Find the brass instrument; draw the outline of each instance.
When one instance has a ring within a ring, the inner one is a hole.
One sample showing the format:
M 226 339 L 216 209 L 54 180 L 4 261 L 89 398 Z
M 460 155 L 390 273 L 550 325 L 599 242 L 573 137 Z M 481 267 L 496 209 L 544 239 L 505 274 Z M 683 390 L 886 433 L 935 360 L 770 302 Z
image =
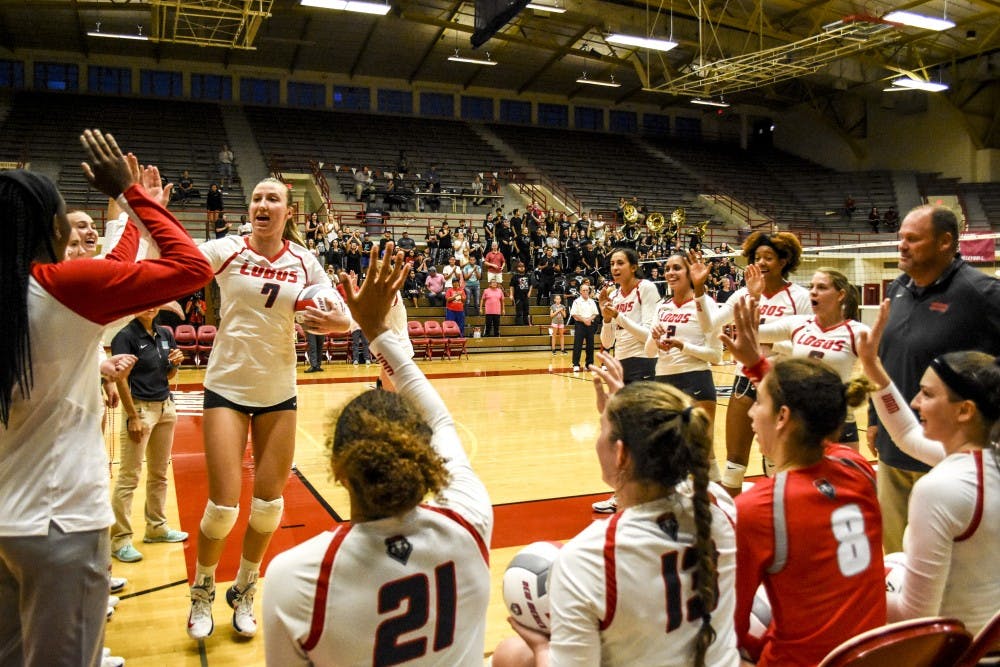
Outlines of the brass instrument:
M 639 216 L 639 212 L 635 206 L 631 204 L 626 204 L 622 207 L 623 219 L 628 223 L 632 223 L 636 222 Z
M 686 221 L 686 211 L 682 208 L 676 208 L 671 215 L 671 222 L 678 232 L 679 232 L 684 225 Z
M 660 233 L 664 228 L 666 224 L 665 216 L 659 212 L 651 212 L 646 219 L 646 226 L 649 231 L 656 234 Z

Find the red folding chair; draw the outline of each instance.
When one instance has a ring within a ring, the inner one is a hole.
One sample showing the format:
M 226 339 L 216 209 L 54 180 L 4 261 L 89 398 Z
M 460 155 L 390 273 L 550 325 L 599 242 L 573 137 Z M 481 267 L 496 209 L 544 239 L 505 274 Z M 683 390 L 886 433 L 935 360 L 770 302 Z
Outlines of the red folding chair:
M 352 340 L 350 332 L 338 332 L 327 334 L 324 345 L 327 356 L 330 361 L 335 361 L 339 354 L 343 356 L 345 362 L 351 362 L 351 356 Z
M 418 350 L 426 360 L 429 356 L 427 349 L 428 343 L 424 325 L 419 321 L 412 320 L 407 322 L 407 329 L 410 340 L 414 350 L 415 356 Z
M 450 358 L 450 353 L 448 343 L 448 339 L 445 337 L 441 323 L 432 319 L 424 323 L 424 328 L 427 338 L 427 357 L 432 360 L 435 352 L 440 352 L 443 358 Z
M 295 346 L 297 362 L 301 361 L 307 363 L 308 363 L 308 340 L 305 332 L 301 325 L 295 322 L 295 331 L 296 335 Z
M 955 619 L 932 617 L 905 621 L 888 625 L 868 631 L 846 641 L 829 653 L 819 667 L 882 667 L 899 665 L 909 667 L 953 667 L 970 646 L 972 638 L 961 622 Z
M 197 337 L 198 353 L 199 359 L 207 362 L 214 344 L 214 340 L 217 333 L 216 327 L 212 325 L 201 325 L 197 331 Z
M 466 348 L 466 338 L 456 322 L 449 320 L 443 321 L 443 334 L 448 340 L 448 344 L 449 358 L 454 355 L 460 358 L 464 354 L 468 359 L 468 354 Z
M 199 363 L 199 354 L 198 347 L 197 332 L 194 326 L 189 324 L 180 324 L 175 329 L 174 336 L 177 346 L 185 355 L 185 360 L 182 360 L 182 365 L 186 359 L 197 366 Z
M 998 611 L 976 636 L 968 650 L 962 657 L 956 667 L 975 667 L 979 662 L 988 656 L 997 660 L 990 664 L 1000 664 L 1000 611 Z

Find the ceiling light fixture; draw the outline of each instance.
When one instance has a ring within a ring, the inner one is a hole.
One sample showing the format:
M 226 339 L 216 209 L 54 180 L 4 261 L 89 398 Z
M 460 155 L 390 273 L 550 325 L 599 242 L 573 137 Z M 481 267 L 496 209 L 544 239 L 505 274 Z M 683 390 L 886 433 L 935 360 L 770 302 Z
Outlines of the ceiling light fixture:
M 137 26 L 138 34 L 116 33 L 101 32 L 101 23 L 97 21 L 95 30 L 87 32 L 87 36 L 94 37 L 142 41 L 148 41 L 148 36 L 142 34 L 142 25 Z
M 469 57 L 464 57 L 459 54 L 459 50 L 455 49 L 455 53 L 447 58 L 448 61 L 489 66 L 496 66 L 498 63 L 490 58 L 490 54 L 487 52 L 485 59 Z
M 668 51 L 678 46 L 677 42 L 664 39 L 648 38 L 618 33 L 612 33 L 605 38 L 607 42 L 615 44 L 645 48 L 652 50 L 663 51 Z
M 726 108 L 730 107 L 730 104 L 725 102 L 720 97 L 720 101 L 715 101 L 710 99 L 706 99 L 694 98 L 690 102 L 697 105 L 708 106 L 722 108 Z
M 545 12 L 562 14 L 566 12 L 566 8 L 538 3 L 530 2 L 525 7 L 532 9 Z
M 921 80 L 909 77 L 903 77 L 895 79 L 891 82 L 893 86 L 911 89 L 922 90 L 928 92 L 940 92 L 948 89 L 950 87 L 946 84 Z
M 935 31 L 940 31 L 954 28 L 956 24 L 945 16 L 941 18 L 930 17 L 907 11 L 894 11 L 882 17 L 884 20 L 895 23 Z
M 389 4 L 374 2 L 367 2 L 360 0 L 301 0 L 301 5 L 303 6 L 345 11 L 376 15 L 385 15 L 392 9 Z
M 586 72 L 583 72 L 582 76 L 576 80 L 577 83 L 604 87 L 618 88 L 622 85 L 615 81 L 612 74 L 609 81 L 591 79 L 587 78 Z

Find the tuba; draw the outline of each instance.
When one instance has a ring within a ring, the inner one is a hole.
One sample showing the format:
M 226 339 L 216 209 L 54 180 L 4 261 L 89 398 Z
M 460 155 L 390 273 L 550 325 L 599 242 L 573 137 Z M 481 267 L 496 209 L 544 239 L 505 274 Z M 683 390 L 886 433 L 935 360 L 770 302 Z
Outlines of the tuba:
M 666 222 L 664 215 L 659 212 L 651 212 L 646 219 L 646 226 L 649 231 L 655 234 L 659 234 L 664 229 Z
M 626 222 L 630 224 L 636 222 L 639 216 L 639 212 L 635 206 L 631 204 L 625 204 L 622 209 L 623 217 Z

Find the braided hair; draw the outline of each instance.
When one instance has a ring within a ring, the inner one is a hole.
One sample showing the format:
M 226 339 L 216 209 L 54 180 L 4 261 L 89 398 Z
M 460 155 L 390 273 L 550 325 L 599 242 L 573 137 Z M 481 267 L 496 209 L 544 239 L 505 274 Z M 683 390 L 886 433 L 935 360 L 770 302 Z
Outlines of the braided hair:
M 711 444 L 711 421 L 704 409 L 693 407 L 689 397 L 671 385 L 655 382 L 638 382 L 626 386 L 617 392 L 608 403 L 605 414 L 611 427 L 611 439 L 623 441 L 633 462 L 631 476 L 634 481 L 657 484 L 669 489 L 690 478 L 693 490 L 692 500 L 696 534 L 694 548 L 697 555 L 696 569 L 693 576 L 702 622 L 696 638 L 693 665 L 703 667 L 708 649 L 717 635 L 711 624 L 711 611 L 717 607 L 718 591 L 717 556 L 711 533 L 712 518 L 708 487 Z

